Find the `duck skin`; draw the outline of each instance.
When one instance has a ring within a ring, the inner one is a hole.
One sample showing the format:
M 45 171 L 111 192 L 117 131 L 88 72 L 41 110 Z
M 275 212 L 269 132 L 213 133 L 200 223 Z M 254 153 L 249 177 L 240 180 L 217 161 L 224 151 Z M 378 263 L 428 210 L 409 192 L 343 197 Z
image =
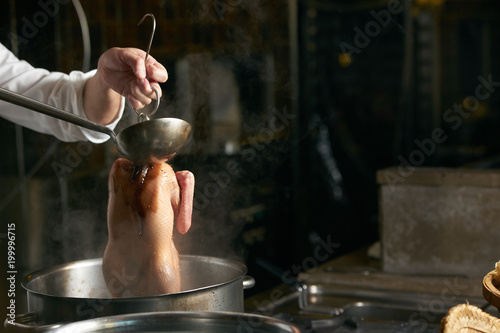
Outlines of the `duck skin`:
M 169 164 L 162 163 L 139 167 L 135 166 L 131 161 L 122 158 L 115 161 L 109 174 L 108 226 L 108 242 L 104 253 L 102 268 L 107 287 L 113 297 L 147 296 L 178 292 L 181 290 L 181 283 L 178 253 L 172 238 L 174 226 L 181 235 L 190 229 L 194 190 L 194 175 L 188 171 L 175 172 Z

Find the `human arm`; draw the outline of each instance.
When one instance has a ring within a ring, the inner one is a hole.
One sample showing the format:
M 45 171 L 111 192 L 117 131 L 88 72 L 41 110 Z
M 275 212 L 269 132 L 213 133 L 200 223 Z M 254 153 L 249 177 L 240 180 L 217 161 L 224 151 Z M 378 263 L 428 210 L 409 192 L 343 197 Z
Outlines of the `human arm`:
M 136 71 L 144 70 L 144 51 L 138 50 L 138 55 L 132 55 L 124 49 L 119 51 L 112 49 L 104 53 L 99 62 L 101 68 L 85 73 L 78 71 L 73 71 L 68 74 L 57 72 L 51 72 L 41 68 L 35 68 L 25 61 L 19 59 L 0 43 L 0 86 L 4 88 L 91 120 L 104 124 L 113 129 L 121 116 L 125 105 L 125 98 L 116 93 L 117 90 L 129 98 L 133 107 L 140 108 L 152 100 L 146 96 L 141 96 L 141 91 L 146 91 L 150 84 L 139 78 L 135 84 L 130 71 L 123 70 L 122 59 L 129 62 Z M 83 128 L 0 100 L 0 116 L 15 123 L 38 132 L 52 135 L 62 141 L 90 141 L 94 143 L 101 143 L 109 139 L 108 135 Z M 160 75 L 154 70 L 148 70 L 148 78 L 163 80 L 167 78 L 166 70 L 149 56 L 148 68 L 151 62 L 160 71 Z M 122 69 L 116 64 L 112 64 L 118 55 L 122 56 L 117 63 L 122 65 Z M 159 87 L 158 82 L 152 82 L 153 86 Z M 139 84 L 145 85 L 144 89 L 140 90 Z

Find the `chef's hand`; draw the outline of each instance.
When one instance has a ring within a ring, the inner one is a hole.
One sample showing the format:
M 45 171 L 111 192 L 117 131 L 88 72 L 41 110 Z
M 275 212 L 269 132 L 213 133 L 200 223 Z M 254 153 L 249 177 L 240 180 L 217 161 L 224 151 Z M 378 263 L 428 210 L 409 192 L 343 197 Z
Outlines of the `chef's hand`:
M 87 81 L 84 96 L 84 105 L 86 114 L 89 119 L 103 124 L 107 124 L 115 120 L 119 112 L 121 100 L 121 95 L 127 98 L 134 109 L 141 109 L 152 102 L 152 99 L 156 99 L 156 95 L 151 87 L 153 87 L 158 91 L 160 98 L 162 93 L 159 82 L 165 82 L 168 78 L 168 74 L 165 68 L 151 56 L 148 56 L 147 64 L 144 63 L 146 53 L 140 49 L 132 48 L 111 48 L 101 55 L 98 64 L 96 75 Z
M 158 82 L 165 82 L 168 78 L 168 74 L 165 68 L 151 56 L 148 56 L 146 67 L 144 61 L 146 53 L 140 49 L 130 48 L 112 48 L 101 55 L 98 65 L 97 74 L 101 76 L 106 85 L 121 95 L 126 97 L 135 109 L 139 109 L 151 103 L 152 99 L 157 99 L 152 87 L 156 87 L 161 97 L 161 89 Z

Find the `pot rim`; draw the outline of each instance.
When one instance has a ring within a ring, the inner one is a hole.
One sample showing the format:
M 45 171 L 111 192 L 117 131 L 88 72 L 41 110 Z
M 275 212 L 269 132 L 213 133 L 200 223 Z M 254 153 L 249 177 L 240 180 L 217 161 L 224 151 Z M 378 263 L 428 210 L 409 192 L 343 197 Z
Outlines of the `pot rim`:
M 243 278 L 248 271 L 247 266 L 240 262 L 233 259 L 229 259 L 210 256 L 192 255 L 179 255 L 179 259 L 187 261 L 194 259 L 213 262 L 218 262 L 224 265 L 228 265 L 239 271 L 239 276 L 222 282 L 201 287 L 184 290 L 179 292 L 146 296 L 116 297 L 91 297 L 59 296 L 44 292 L 34 290 L 28 285 L 37 279 L 42 278 L 46 275 L 53 274 L 59 271 L 62 271 L 89 266 L 94 266 L 97 264 L 102 263 L 102 258 L 85 259 L 61 264 L 50 267 L 40 269 L 24 277 L 21 281 L 21 285 L 28 293 L 47 297 L 51 297 L 72 300 L 70 299 L 79 300 L 84 299 L 109 300 L 114 302 L 144 299 L 149 299 L 164 296 L 183 295 L 181 294 L 192 293 L 200 291 L 204 291 L 226 285 Z
M 91 325 L 93 321 L 106 323 L 107 325 L 114 324 L 119 324 L 118 328 L 123 327 L 130 328 L 131 323 L 139 323 L 151 320 L 161 320 L 166 322 L 173 321 L 197 320 L 205 322 L 213 320 L 214 324 L 226 322 L 239 324 L 245 323 L 248 329 L 255 329 L 256 321 L 260 321 L 257 326 L 268 327 L 285 331 L 296 333 L 300 332 L 299 328 L 292 324 L 276 318 L 265 316 L 260 314 L 223 311 L 217 311 L 213 312 L 209 311 L 170 311 L 166 312 L 149 312 L 96 318 L 85 321 Z M 83 321 L 71 323 L 77 325 Z
M 111 328 L 115 330 L 125 327 L 127 332 L 136 328 L 144 329 L 144 323 L 152 322 L 156 325 L 161 324 L 166 324 L 174 322 L 183 322 L 188 324 L 193 321 L 207 324 L 213 321 L 213 325 L 231 323 L 242 325 L 243 331 L 252 331 L 255 329 L 268 329 L 273 328 L 272 332 L 284 332 L 299 333 L 302 331 L 295 324 L 279 319 L 256 313 L 250 313 L 226 311 L 158 311 L 154 312 L 148 312 L 124 314 L 100 317 L 67 323 L 43 326 L 39 326 L 37 332 L 84 332 L 82 333 L 98 331 L 103 328 L 107 331 Z

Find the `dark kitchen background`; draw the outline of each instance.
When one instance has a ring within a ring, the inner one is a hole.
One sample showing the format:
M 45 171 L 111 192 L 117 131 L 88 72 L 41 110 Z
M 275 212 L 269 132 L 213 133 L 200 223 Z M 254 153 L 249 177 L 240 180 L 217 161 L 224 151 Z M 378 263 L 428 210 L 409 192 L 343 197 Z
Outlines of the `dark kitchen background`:
M 192 140 L 172 163 L 175 170 L 190 169 L 196 176 L 193 228 L 186 236 L 175 235 L 180 252 L 243 259 L 257 283 L 246 295 L 258 293 L 280 283 L 280 271 L 289 271 L 294 274 L 379 240 L 376 171 L 392 165 L 496 167 L 500 159 L 500 48 L 500 6 L 498 1 L 451 0 L 385 1 L 282 0 L 278 1 L 209 0 L 75 1 L 26 1 L 4 0 L 0 12 L 0 42 L 31 64 L 53 71 L 86 70 L 95 68 L 100 54 L 112 46 L 146 48 L 153 21 L 147 19 L 138 27 L 143 14 L 153 13 L 158 24 L 150 53 L 169 70 L 169 79 L 164 85 L 159 116 L 184 118 L 193 125 Z M 0 207 L 1 277 L 7 272 L 7 225 L 15 224 L 15 263 L 18 281 L 32 271 L 71 261 L 102 256 L 107 239 L 106 218 L 108 171 L 118 155 L 113 144 L 64 143 L 0 119 Z M 17 312 L 23 311 L 24 295 L 19 284 L 16 289 Z M 475 87 L 489 80 L 487 98 L 479 98 Z M 133 111 L 128 107 L 119 129 L 136 120 Z M 434 129 L 442 129 L 447 138 L 441 142 L 432 141 Z M 6 310 L 8 285 L 3 282 L 1 314 Z

